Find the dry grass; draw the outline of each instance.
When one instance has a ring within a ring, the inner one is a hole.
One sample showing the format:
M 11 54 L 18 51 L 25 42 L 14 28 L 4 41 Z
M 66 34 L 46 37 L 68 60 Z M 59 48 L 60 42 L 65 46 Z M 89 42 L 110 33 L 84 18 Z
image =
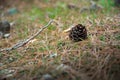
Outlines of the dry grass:
M 42 80 L 42 76 L 46 74 L 48 74 L 52 76 L 55 80 L 119 80 L 120 76 L 120 21 L 120 14 L 118 14 L 118 10 L 120 9 L 113 8 L 109 11 L 105 11 L 106 9 L 102 11 L 96 11 L 81 13 L 79 13 L 79 10 L 73 10 L 66 8 L 67 3 L 68 1 L 67 0 L 55 1 L 53 0 L 49 3 L 42 1 L 41 3 L 37 0 L 34 3 L 34 4 L 30 3 L 26 3 L 21 1 L 22 6 L 20 5 L 19 5 L 16 1 L 14 5 L 18 5 L 17 9 L 18 8 L 21 12 L 12 16 L 7 16 L 4 18 L 10 21 L 17 21 L 16 25 L 13 28 L 11 32 L 11 37 L 8 39 L 1 39 L 0 44 L 0 48 L 4 48 L 9 47 L 16 43 L 20 40 L 27 38 L 36 32 L 41 27 L 46 24 L 52 18 L 57 21 L 55 22 L 57 23 L 53 23 L 49 28 L 45 30 L 37 37 L 36 37 L 34 41 L 18 49 L 8 52 L 6 52 L 0 53 L 0 75 L 1 79 L 6 78 L 9 80 L 15 79 L 18 80 L 26 79 L 24 80 Z M 84 41 L 75 43 L 70 41 L 67 37 L 67 33 L 63 33 L 63 30 L 67 29 L 69 26 L 80 23 L 81 23 L 86 26 L 86 27 L 88 31 L 88 39 Z M 77 2 L 77 0 L 74 1 L 70 0 L 69 3 L 75 3 L 80 6 L 79 7 L 83 6 L 83 4 L 87 4 L 84 0 L 80 3 Z M 3 11 L 5 11 L 10 7 L 8 7 Z

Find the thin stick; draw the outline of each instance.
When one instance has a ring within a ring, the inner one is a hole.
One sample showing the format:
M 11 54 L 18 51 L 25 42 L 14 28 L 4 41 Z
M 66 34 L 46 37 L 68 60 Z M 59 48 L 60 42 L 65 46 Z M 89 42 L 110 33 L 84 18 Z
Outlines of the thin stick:
M 29 38 L 25 40 L 23 40 L 17 43 L 11 47 L 9 48 L 1 49 L 0 52 L 6 51 L 10 51 L 18 48 L 26 44 L 37 36 L 46 28 L 54 21 L 52 20 L 50 20 L 47 25 L 46 25 L 40 29 L 39 30 L 39 31 Z

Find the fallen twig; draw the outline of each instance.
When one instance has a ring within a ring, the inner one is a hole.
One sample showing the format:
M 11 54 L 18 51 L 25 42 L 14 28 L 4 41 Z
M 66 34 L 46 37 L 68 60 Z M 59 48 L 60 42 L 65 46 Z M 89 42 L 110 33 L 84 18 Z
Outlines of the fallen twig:
M 18 48 L 26 44 L 31 40 L 33 39 L 38 35 L 46 28 L 54 21 L 52 20 L 50 20 L 47 25 L 46 25 L 40 29 L 39 30 L 38 32 L 29 38 L 25 40 L 23 40 L 17 43 L 11 47 L 9 48 L 0 49 L 0 52 L 6 51 L 10 51 Z

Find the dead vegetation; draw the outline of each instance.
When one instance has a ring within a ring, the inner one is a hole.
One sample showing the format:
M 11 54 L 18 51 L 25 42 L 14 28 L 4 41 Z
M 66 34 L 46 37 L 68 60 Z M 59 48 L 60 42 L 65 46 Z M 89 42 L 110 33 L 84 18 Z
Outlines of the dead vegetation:
M 47 24 L 51 18 L 56 22 L 53 23 L 39 35 L 37 37 L 27 44 L 17 49 L 9 51 L 10 52 L 1 52 L 0 55 L 0 79 L 3 80 L 7 79 L 8 80 L 14 80 L 12 79 L 21 80 L 23 79 L 28 80 L 119 80 L 120 78 L 120 19 L 119 8 L 116 8 L 112 7 L 111 11 L 106 11 L 106 8 L 103 8 L 103 11 L 90 11 L 82 13 L 79 13 L 79 12 L 78 8 L 77 10 L 67 8 L 68 1 L 66 0 L 57 1 L 51 0 L 53 1 L 46 0 L 46 2 L 37 0 L 32 2 L 26 0 L 24 1 L 18 2 L 24 5 L 21 6 L 16 0 L 13 5 L 9 5 L 9 7 L 5 7 L 2 11 L 4 12 L 8 10 L 11 6 L 15 6 L 19 9 L 20 13 L 11 16 L 7 15 L 3 17 L 6 19 L 12 22 L 12 21 L 16 21 L 16 23 L 11 31 L 11 37 L 7 39 L 1 39 L 0 42 L 0 49 L 7 48 L 12 46 L 21 40 L 25 39 L 29 37 L 35 33 L 43 26 Z M 72 25 L 78 24 L 79 23 L 83 24 L 86 26 L 88 33 L 88 39 L 80 42 L 74 42 L 70 41 L 67 37 L 67 34 L 63 32 L 64 30 L 68 28 Z M 80 2 L 79 4 L 77 0 L 74 1 L 70 0 L 69 3 L 73 3 L 79 6 L 80 7 L 85 5 L 82 4 L 86 4 L 88 3 L 83 0 L 81 0 L 81 4 Z M 33 6 L 30 5 L 32 4 Z

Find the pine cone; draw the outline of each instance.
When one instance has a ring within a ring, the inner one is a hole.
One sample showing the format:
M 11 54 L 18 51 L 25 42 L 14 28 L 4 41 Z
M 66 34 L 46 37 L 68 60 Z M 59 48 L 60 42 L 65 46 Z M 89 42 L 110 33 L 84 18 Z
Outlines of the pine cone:
M 69 37 L 71 40 L 76 42 L 81 41 L 87 38 L 87 31 L 85 27 L 86 26 L 81 25 L 83 24 L 79 24 L 75 26 L 70 30 Z
M 4 37 L 2 38 L 9 37 L 10 29 L 10 23 L 7 21 L 1 21 L 0 24 L 0 36 Z

